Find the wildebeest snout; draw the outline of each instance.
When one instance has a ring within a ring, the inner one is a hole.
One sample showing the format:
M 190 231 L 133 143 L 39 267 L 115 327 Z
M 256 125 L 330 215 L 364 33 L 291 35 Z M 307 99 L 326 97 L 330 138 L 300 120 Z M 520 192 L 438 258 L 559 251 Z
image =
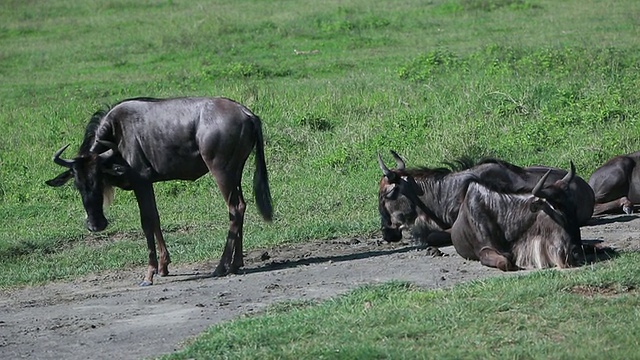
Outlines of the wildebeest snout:
M 105 230 L 108 225 L 108 220 L 104 217 L 94 219 L 87 217 L 86 222 L 86 226 L 89 231 L 94 232 L 99 232 Z

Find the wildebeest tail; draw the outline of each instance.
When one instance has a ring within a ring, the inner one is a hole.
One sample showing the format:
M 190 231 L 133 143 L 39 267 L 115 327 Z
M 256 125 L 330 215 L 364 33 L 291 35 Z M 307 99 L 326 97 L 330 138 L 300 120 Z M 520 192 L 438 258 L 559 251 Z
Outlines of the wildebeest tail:
M 272 221 L 273 211 L 272 200 L 269 187 L 267 169 L 265 160 L 262 128 L 260 119 L 254 115 L 253 118 L 256 135 L 256 151 L 255 155 L 256 165 L 253 182 L 255 199 L 258 209 L 265 221 Z

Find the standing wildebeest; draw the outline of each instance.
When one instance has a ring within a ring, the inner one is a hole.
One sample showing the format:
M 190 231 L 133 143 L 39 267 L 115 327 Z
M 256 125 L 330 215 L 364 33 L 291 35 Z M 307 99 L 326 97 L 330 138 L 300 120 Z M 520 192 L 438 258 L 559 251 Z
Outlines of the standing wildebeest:
M 630 154 L 613 157 L 600 167 L 594 171 L 589 180 L 589 185 L 593 188 L 596 198 L 596 203 L 594 209 L 594 215 L 621 210 L 628 214 L 633 213 L 633 205 L 640 203 L 640 169 L 637 165 L 640 160 L 640 152 L 636 152 Z
M 164 99 L 140 98 L 125 100 L 112 107 L 108 112 L 96 112 L 86 128 L 85 138 L 75 159 L 65 160 L 60 157 L 68 145 L 61 148 L 53 156 L 53 162 L 69 169 L 46 183 L 51 186 L 61 186 L 73 177 L 80 193 L 87 216 L 86 225 L 90 231 L 103 231 L 108 223 L 103 212 L 103 196 L 112 192 L 112 186 L 134 191 L 139 206 L 142 228 L 147 240 L 149 255 L 148 270 L 141 285 L 152 285 L 154 274 L 167 275 L 170 258 L 161 230 L 153 187 L 154 182 L 179 179 L 184 180 L 196 180 L 208 172 L 212 174 L 228 207 L 230 223 L 226 244 L 221 259 L 214 272 L 214 277 L 236 272 L 243 264 L 242 242 L 244 214 L 246 206 L 241 187 L 241 178 L 245 162 L 255 146 L 256 169 L 254 175 L 254 191 L 258 209 L 266 221 L 272 220 L 272 207 L 265 161 L 261 120 L 244 106 L 227 98 L 193 98 Z M 160 259 L 158 264 L 155 242 L 159 245 Z
M 410 228 L 415 224 L 414 230 L 428 245 L 442 245 L 448 241 L 447 236 L 440 232 L 449 230 L 456 219 L 468 184 L 478 179 L 483 182 L 491 184 L 506 192 L 530 192 L 547 171 L 551 170 L 547 180 L 556 181 L 567 175 L 566 171 L 560 169 L 540 167 L 522 168 L 504 161 L 492 159 L 486 160 L 474 166 L 462 163 L 466 170 L 455 171 L 445 168 L 421 168 L 407 169 L 402 158 L 392 151 L 396 164 L 396 169 L 388 169 L 380 157 L 378 159 L 383 175 L 380 181 L 379 194 L 379 211 L 381 220 L 383 239 L 387 241 L 399 241 L 402 237 L 402 230 Z M 593 211 L 594 195 L 589 185 L 582 179 L 576 176 L 569 187 L 570 201 L 577 213 L 576 217 L 579 224 L 584 224 L 590 219 Z
M 512 194 L 495 191 L 477 182 L 470 183 L 468 187 L 457 218 L 451 229 L 451 238 L 456 251 L 464 258 L 478 260 L 484 265 L 505 271 L 522 269 L 556 267 L 564 268 L 574 265 L 573 250 L 576 245 L 581 243 L 579 226 L 575 220 L 575 212 L 566 210 L 570 208 L 568 188 L 576 173 L 572 162 L 571 169 L 564 178 L 544 187 L 548 172 L 544 175 L 529 194 Z

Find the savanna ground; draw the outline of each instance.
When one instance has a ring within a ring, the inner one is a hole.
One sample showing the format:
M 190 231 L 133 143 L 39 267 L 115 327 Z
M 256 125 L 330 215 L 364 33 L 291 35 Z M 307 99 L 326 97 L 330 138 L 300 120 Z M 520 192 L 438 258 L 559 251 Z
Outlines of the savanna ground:
M 378 152 L 391 162 L 387 150 L 394 149 L 406 158 L 409 166 L 437 166 L 461 156 L 495 156 L 523 166 L 538 164 L 567 168 L 571 159 L 584 179 L 608 158 L 640 149 L 640 4 L 634 0 L 548 0 L 342 1 L 10 0 L 0 2 L 0 284 L 3 294 L 0 324 L 0 353 L 56 357 L 56 349 L 81 354 L 95 348 L 91 358 L 115 353 L 114 341 L 130 341 L 116 357 L 134 357 L 171 352 L 183 336 L 203 330 L 217 315 L 256 312 L 273 300 L 324 298 L 371 281 L 406 280 L 428 288 L 497 273 L 472 262 L 463 265 L 456 256 L 432 257 L 424 251 L 377 244 L 379 221 L 377 213 Z M 572 272 L 537 272 L 514 282 L 496 280 L 453 287 L 450 292 L 421 292 L 394 285 L 361 290 L 316 306 L 290 305 L 267 311 L 269 316 L 218 325 L 177 357 L 279 358 L 322 357 L 488 357 L 552 357 L 613 355 L 627 359 L 638 346 L 638 295 L 637 252 L 627 251 L 611 260 Z M 135 287 L 147 258 L 134 196 L 120 191 L 107 215 L 112 225 L 103 234 L 86 234 L 81 201 L 72 185 L 54 189 L 43 184 L 62 170 L 50 160 L 54 151 L 69 142 L 68 158 L 81 142 L 84 127 L 93 111 L 129 97 L 166 96 L 228 96 L 252 108 L 263 120 L 266 156 L 275 208 L 275 222 L 265 225 L 255 210 L 251 188 L 253 158 L 247 163 L 243 186 L 249 203 L 245 224 L 245 248 L 248 253 L 247 274 L 221 279 L 206 278 L 221 251 L 229 216 L 210 176 L 194 182 L 166 182 L 155 187 L 163 229 L 172 255 L 172 275 L 147 290 Z M 637 249 L 636 219 L 621 217 L 617 221 L 586 228 L 582 237 L 629 250 Z M 605 296 L 584 298 L 562 289 L 601 289 Z M 255 261 L 265 251 L 272 257 Z
M 179 350 L 194 337 L 211 326 L 245 315 L 257 315 L 275 303 L 311 304 L 337 296 L 362 286 L 397 281 L 410 283 L 422 289 L 433 289 L 504 274 L 499 271 L 460 258 L 451 247 L 442 248 L 440 253 L 417 247 L 407 243 L 389 244 L 378 239 L 348 238 L 312 242 L 268 249 L 259 249 L 249 252 L 243 274 L 220 278 L 210 277 L 214 264 L 206 263 L 174 267 L 170 276 L 159 279 L 153 287 L 136 287 L 144 268 L 130 269 L 82 277 L 70 282 L 63 282 L 2 292 L 0 303 L 0 353 L 5 358 L 63 359 L 136 359 L 153 357 Z M 640 251 L 640 218 L 635 216 L 610 216 L 594 220 L 594 225 L 582 228 L 585 242 L 598 243 L 619 251 Z M 614 296 L 618 290 L 608 287 L 577 286 L 571 289 L 582 296 Z M 604 262 L 612 261 L 615 251 L 597 258 Z M 621 291 L 637 291 L 631 287 Z

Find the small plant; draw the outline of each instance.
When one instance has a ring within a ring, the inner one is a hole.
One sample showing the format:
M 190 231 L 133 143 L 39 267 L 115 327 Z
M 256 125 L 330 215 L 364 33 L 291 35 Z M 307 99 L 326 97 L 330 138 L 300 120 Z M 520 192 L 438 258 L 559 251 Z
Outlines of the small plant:
M 399 68 L 398 70 L 398 74 L 401 79 L 416 81 L 428 81 L 432 75 L 436 73 L 445 73 L 462 69 L 462 63 L 455 54 L 449 51 L 437 49 L 429 52 L 414 59 L 406 65 Z
M 460 2 L 463 8 L 468 11 L 474 10 L 477 11 L 483 11 L 488 12 L 503 8 L 516 9 L 514 10 L 530 9 L 539 7 L 536 1 L 524 0 L 461 0 Z
M 329 131 L 333 130 L 334 126 L 329 120 L 322 116 L 316 115 L 309 113 L 307 113 L 296 120 L 296 123 L 300 126 L 307 127 L 315 131 Z

